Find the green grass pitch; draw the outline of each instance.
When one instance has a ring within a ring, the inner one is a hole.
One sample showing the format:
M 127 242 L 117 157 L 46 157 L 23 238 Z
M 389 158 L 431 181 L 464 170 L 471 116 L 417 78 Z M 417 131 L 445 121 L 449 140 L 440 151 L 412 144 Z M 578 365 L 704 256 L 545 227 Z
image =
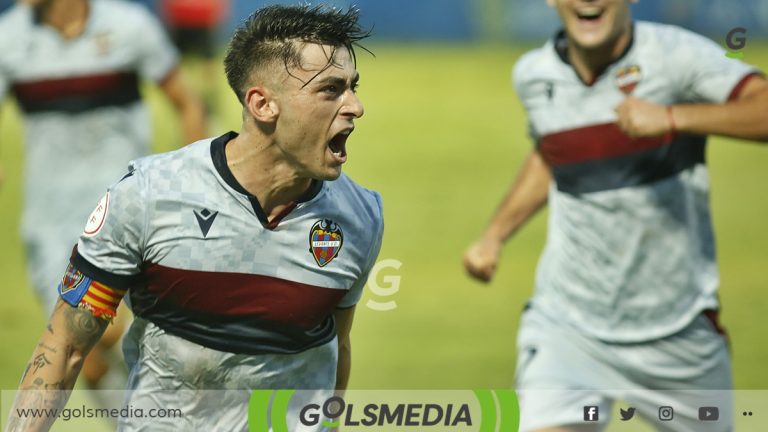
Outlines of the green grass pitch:
M 497 45 L 372 45 L 376 58 L 358 52 L 361 86 L 358 93 L 367 109 L 348 145 L 349 161 L 344 170 L 358 182 L 383 194 L 386 222 L 385 242 L 379 259 L 396 259 L 403 263 L 399 270 L 386 270 L 379 276 L 400 275 L 400 290 L 392 296 L 378 297 L 368 289 L 359 305 L 353 332 L 352 388 L 422 389 L 509 388 L 513 382 L 515 335 L 521 308 L 532 290 L 534 270 L 545 236 L 545 213 L 539 215 L 505 247 L 502 265 L 494 282 L 486 287 L 468 280 L 460 263 L 465 246 L 480 234 L 531 145 L 526 135 L 525 116 L 510 84 L 511 67 L 524 49 Z M 711 139 L 707 156 L 712 180 L 712 202 L 721 274 L 722 319 L 731 336 L 736 387 L 744 389 L 768 389 L 768 377 L 763 370 L 768 361 L 768 345 L 764 343 L 768 304 L 766 265 L 768 258 L 768 201 L 765 190 L 768 180 L 768 147 L 719 138 Z M 45 322 L 30 290 L 18 231 L 23 147 L 20 121 L 15 106 L 6 102 L 0 114 L 0 160 L 7 174 L 0 195 L 0 389 L 14 389 Z M 165 150 L 181 143 L 169 105 L 153 89 L 146 89 L 154 117 L 156 150 Z M 222 77 L 216 84 L 219 116 L 212 134 L 239 129 L 240 109 Z M 749 45 L 744 60 L 768 71 L 768 45 Z M 367 300 L 397 302 L 392 311 L 376 311 L 366 307 Z M 73 205 L 92 206 L 96 203 L 73 201 Z

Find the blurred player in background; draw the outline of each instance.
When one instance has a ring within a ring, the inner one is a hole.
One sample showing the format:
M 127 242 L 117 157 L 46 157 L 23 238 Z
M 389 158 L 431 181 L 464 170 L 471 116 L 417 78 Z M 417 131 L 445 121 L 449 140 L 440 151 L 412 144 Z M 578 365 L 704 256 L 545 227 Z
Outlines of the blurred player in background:
M 709 185 L 705 157 L 706 135 L 713 134 L 752 140 L 768 140 L 768 81 L 748 64 L 725 57 L 725 52 L 710 40 L 675 26 L 632 21 L 628 0 L 548 0 L 560 16 L 564 29 L 544 45 L 520 58 L 514 70 L 514 84 L 528 114 L 530 133 L 536 145 L 481 238 L 468 249 L 463 260 L 467 271 L 478 280 L 490 281 L 496 269 L 503 243 L 546 203 L 549 207 L 549 234 L 537 271 L 535 293 L 523 315 L 519 332 L 516 384 L 521 396 L 521 430 L 599 430 L 608 422 L 611 399 L 623 398 L 663 430 L 732 430 L 731 392 L 721 394 L 724 411 L 718 423 L 702 423 L 697 420 L 697 399 L 681 397 L 674 401 L 674 421 L 659 422 L 659 407 L 669 405 L 668 394 L 658 390 L 710 390 L 732 388 L 728 343 L 718 324 L 718 274 L 709 205 Z M 600 411 L 599 423 L 582 423 L 581 408 L 594 405 Z M 535 389 L 564 390 L 538 398 Z M 648 389 L 640 392 L 618 393 L 608 389 Z
M 58 298 L 56 288 L 61 280 L 61 272 L 93 204 L 103 195 L 105 185 L 123 172 L 128 161 L 148 153 L 151 139 L 150 122 L 147 111 L 141 101 L 139 86 L 142 79 L 156 83 L 176 108 L 180 116 L 186 140 L 200 139 L 204 134 L 203 107 L 183 85 L 177 70 L 178 55 L 157 20 L 141 6 L 117 0 L 29 0 L 17 4 L 0 16 L 0 99 L 11 93 L 21 110 L 24 122 L 26 162 L 24 168 L 22 232 L 27 254 L 28 276 L 47 315 L 51 313 Z M 108 367 L 105 352 L 120 336 L 120 326 L 116 326 L 93 351 L 84 368 L 84 377 L 90 387 L 97 388 Z
M 219 64 L 216 58 L 218 43 L 218 30 L 225 22 L 228 17 L 230 7 L 229 0 L 162 0 L 160 4 L 160 13 L 173 40 L 184 57 L 198 57 L 202 62 L 195 84 L 200 86 L 199 90 L 203 96 L 208 115 L 217 112 L 216 97 L 216 85 L 219 81 Z
M 59 301 L 22 382 L 21 389 L 72 388 L 81 361 L 104 330 L 126 291 L 136 317 L 126 338 L 125 352 L 130 371 L 128 405 L 138 408 L 184 408 L 183 418 L 154 419 L 151 430 L 246 430 L 248 397 L 230 404 L 198 394 L 193 401 L 180 402 L 180 390 L 279 388 L 316 389 L 325 397 L 347 385 L 351 359 L 350 333 L 356 304 L 380 249 L 383 227 L 380 195 L 359 186 L 340 172 L 347 159 L 346 142 L 364 109 L 355 92 L 359 80 L 353 47 L 368 34 L 358 25 L 358 11 L 305 6 L 270 6 L 254 13 L 233 36 L 224 64 L 228 80 L 242 106 L 242 130 L 198 142 L 178 151 L 137 160 L 125 177 L 111 188 L 94 212 L 79 241 L 61 285 Z M 15 407 L 61 408 L 67 399 L 21 392 Z M 46 430 L 50 418 L 33 425 L 34 420 L 15 417 L 10 430 Z M 132 431 L 143 420 L 129 418 L 122 424 Z

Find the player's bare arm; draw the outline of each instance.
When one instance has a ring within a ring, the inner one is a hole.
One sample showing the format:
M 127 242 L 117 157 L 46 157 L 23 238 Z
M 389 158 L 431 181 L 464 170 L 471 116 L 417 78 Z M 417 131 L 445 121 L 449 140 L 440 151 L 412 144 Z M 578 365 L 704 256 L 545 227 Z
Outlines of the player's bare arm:
M 355 307 L 344 309 L 337 309 L 334 316 L 336 322 L 338 342 L 338 358 L 336 384 L 336 388 L 337 392 L 343 392 L 347 387 L 349 379 L 351 367 L 351 343 L 350 334 L 354 317 Z
M 184 135 L 184 142 L 190 143 L 205 138 L 206 134 L 206 124 L 204 108 L 201 102 L 195 94 L 189 90 L 187 85 L 183 81 L 181 73 L 178 69 L 174 69 L 159 85 L 159 87 L 171 102 L 178 113 Z
M 473 277 L 484 282 L 490 282 L 495 272 L 503 243 L 510 237 L 544 206 L 547 200 L 551 174 L 549 168 L 538 151 L 532 151 L 524 163 L 509 191 L 504 199 L 481 237 L 469 247 L 464 256 L 464 265 L 468 273 Z
M 18 409 L 63 409 L 66 404 L 69 394 L 68 390 L 73 388 L 85 357 L 104 332 L 108 324 L 108 320 L 96 317 L 89 310 L 73 307 L 59 300 L 47 326 L 36 347 L 22 377 L 18 394 L 11 411 L 8 432 L 48 431 L 56 416 L 30 417 L 23 418 L 18 416 Z
M 746 83 L 735 100 L 722 104 L 687 104 L 668 106 L 656 104 L 634 97 L 627 97 L 616 109 L 618 126 L 629 135 L 634 137 L 657 136 L 672 132 L 706 135 L 712 134 L 757 141 L 768 141 L 768 124 L 764 121 L 768 113 L 768 80 L 760 76 L 753 76 Z

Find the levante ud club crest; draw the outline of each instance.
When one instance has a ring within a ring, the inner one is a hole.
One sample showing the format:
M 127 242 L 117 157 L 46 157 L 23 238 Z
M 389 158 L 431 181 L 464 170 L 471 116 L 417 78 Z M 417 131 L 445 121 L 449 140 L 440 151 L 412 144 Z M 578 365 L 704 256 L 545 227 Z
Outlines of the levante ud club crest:
M 310 250 L 317 264 L 321 267 L 323 267 L 332 261 L 338 254 L 341 249 L 343 242 L 343 234 L 340 226 L 329 219 L 325 219 L 316 221 L 310 230 L 309 238 Z
M 631 94 L 642 78 L 641 68 L 637 65 L 631 65 L 619 69 L 616 73 L 616 83 L 620 90 L 627 95 Z

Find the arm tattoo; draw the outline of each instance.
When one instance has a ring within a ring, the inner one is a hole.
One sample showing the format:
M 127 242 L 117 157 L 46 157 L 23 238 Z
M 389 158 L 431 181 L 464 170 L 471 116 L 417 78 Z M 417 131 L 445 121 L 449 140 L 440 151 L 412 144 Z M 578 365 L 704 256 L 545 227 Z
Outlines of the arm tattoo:
M 64 380 L 60 380 L 60 381 L 52 383 L 45 383 L 44 388 L 47 390 L 64 390 L 65 388 Z
M 83 351 L 88 351 L 99 339 L 108 325 L 108 321 L 94 316 L 90 311 L 78 308 L 68 308 L 64 313 L 65 317 L 65 321 L 75 347 Z
M 32 365 L 32 364 L 30 361 L 27 365 L 25 370 L 22 376 L 20 383 L 23 383 Z
M 38 370 L 46 366 L 51 364 L 51 363 L 46 357 L 44 353 L 41 353 L 34 358 L 33 363 L 34 367 L 33 374 L 36 374 Z
M 40 342 L 37 346 L 53 353 L 57 353 L 57 349 L 54 348 L 49 346 L 44 343 Z

